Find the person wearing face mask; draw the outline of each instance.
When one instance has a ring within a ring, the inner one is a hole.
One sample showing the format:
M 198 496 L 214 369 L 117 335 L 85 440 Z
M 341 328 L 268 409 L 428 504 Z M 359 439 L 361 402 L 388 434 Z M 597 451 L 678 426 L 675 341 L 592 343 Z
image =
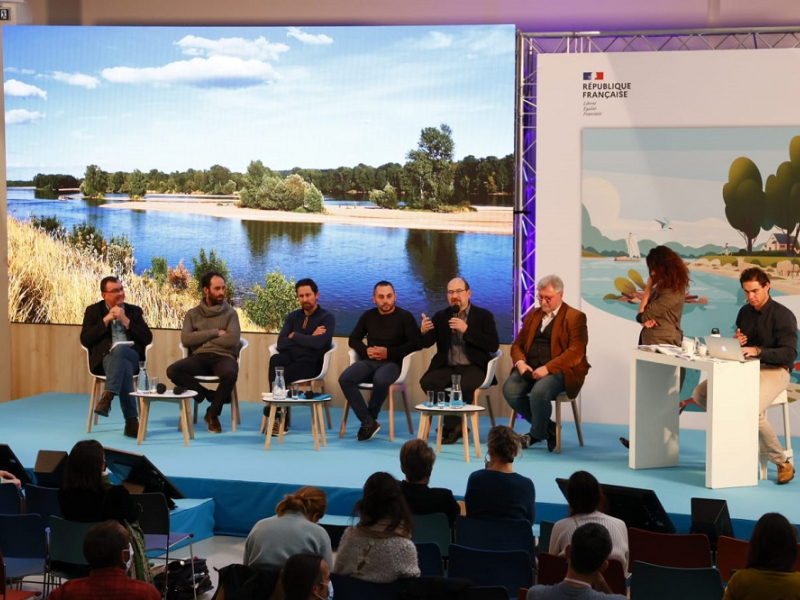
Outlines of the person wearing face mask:
M 331 581 L 329 564 L 318 554 L 295 554 L 288 559 L 281 574 L 281 581 L 285 600 L 333 600 L 334 596 L 333 584 Z
M 161 596 L 157 589 L 151 584 L 128 577 L 127 572 L 129 568 L 132 554 L 128 531 L 116 521 L 109 520 L 92 527 L 87 533 L 83 546 L 83 551 L 91 570 L 88 577 L 68 581 L 54 590 L 48 597 L 53 600 L 145 600 L 158 600 Z

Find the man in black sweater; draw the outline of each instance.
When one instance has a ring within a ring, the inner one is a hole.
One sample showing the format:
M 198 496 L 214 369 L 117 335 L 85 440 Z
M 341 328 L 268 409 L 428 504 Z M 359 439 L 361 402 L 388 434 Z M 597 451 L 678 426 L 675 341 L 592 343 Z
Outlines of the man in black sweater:
M 343 371 L 339 379 L 340 386 L 350 406 L 361 423 L 357 437 L 358 441 L 369 441 L 380 430 L 380 424 L 376 421 L 382 405 L 387 396 L 389 386 L 396 381 L 400 374 L 402 361 L 405 356 L 418 349 L 419 337 L 416 321 L 411 313 L 396 306 L 395 288 L 387 281 L 380 281 L 374 286 L 373 297 L 376 308 L 363 312 L 349 338 L 349 346 L 359 355 L 359 360 Z M 368 406 L 359 391 L 359 384 L 368 382 L 373 384 Z

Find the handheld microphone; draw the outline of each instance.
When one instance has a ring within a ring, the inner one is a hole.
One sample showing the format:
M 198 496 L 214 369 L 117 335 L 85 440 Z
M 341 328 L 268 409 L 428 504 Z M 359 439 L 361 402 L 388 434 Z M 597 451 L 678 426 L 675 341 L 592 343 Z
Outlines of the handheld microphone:
M 158 383 L 156 386 L 156 390 L 158 394 L 163 394 L 165 393 L 167 388 L 165 384 L 163 383 Z
M 453 318 L 457 317 L 460 310 L 460 307 L 457 305 L 453 305 L 450 307 L 450 311 L 452 316 L 451 318 Z M 457 329 L 451 329 L 451 334 L 454 335 L 457 333 Z
M 186 388 L 179 386 L 176 385 L 173 389 L 173 393 L 176 395 L 180 395 L 186 392 Z

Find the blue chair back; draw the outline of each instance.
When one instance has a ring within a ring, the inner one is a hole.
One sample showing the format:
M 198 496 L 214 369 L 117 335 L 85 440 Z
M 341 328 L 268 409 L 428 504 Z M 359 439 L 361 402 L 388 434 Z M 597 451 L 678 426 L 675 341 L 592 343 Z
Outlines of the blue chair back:
M 0 549 L 6 558 L 47 558 L 47 543 L 44 522 L 40 516 L 35 514 L 18 514 L 12 515 L 0 514 Z
M 552 531 L 555 524 L 554 522 L 544 520 L 540 522 L 538 544 L 537 548 L 539 553 L 545 552 L 549 552 L 549 549 Z
M 463 516 L 458 516 L 456 520 L 455 537 L 456 543 L 462 546 L 478 549 L 503 551 L 508 550 L 522 550 L 530 557 L 531 563 L 535 565 L 535 543 L 531 523 L 524 519 L 512 520 L 499 520 L 493 521 L 481 520 Z
M 445 558 L 449 553 L 449 548 L 452 541 L 452 533 L 448 517 L 443 513 L 434 513 L 425 515 L 414 515 L 414 530 L 412 536 L 412 540 L 415 544 L 428 543 L 437 543 L 441 554 Z
M 418 563 L 421 572 L 421 576 L 443 576 L 444 572 L 443 567 L 442 555 L 437 544 L 429 542 L 427 543 L 415 543 L 417 551 Z
M 61 516 L 61 510 L 59 500 L 59 489 L 44 487 L 31 484 L 27 484 L 24 488 L 25 492 L 26 508 L 27 513 L 40 515 L 44 521 L 46 527 L 49 527 L 50 516 Z
M 378 583 L 366 581 L 349 576 L 331 573 L 331 580 L 333 583 L 335 596 L 336 600 L 398 600 L 400 588 L 398 582 L 386 583 Z
M 635 561 L 632 568 L 631 587 L 631 600 L 673 600 L 677 598 L 684 600 L 721 600 L 723 596 L 722 578 L 718 570 L 713 567 L 701 568 L 691 568 L 669 567 L 651 564 L 639 561 Z
M 521 550 L 502 551 L 482 550 L 464 547 L 459 544 L 452 544 L 450 551 L 448 576 L 468 579 L 476 586 L 501 586 L 505 588 L 510 598 L 517 596 L 519 588 L 529 588 L 533 583 L 532 562 L 528 553 Z
M 0 483 L 0 514 L 14 515 L 22 513 L 22 498 L 16 484 L 12 483 Z

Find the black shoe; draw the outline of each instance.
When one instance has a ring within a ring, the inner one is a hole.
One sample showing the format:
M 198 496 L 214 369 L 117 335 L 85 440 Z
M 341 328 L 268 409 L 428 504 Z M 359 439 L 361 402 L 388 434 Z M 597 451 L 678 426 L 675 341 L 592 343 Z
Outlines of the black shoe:
M 359 430 L 357 435 L 357 439 L 359 442 L 368 441 L 372 439 L 377 433 L 381 428 L 379 423 L 376 421 L 371 425 L 363 425 Z
M 97 403 L 95 408 L 94 413 L 104 417 L 108 417 L 110 410 L 112 401 L 114 397 L 114 393 L 109 391 L 104 391 L 100 399 Z
M 454 428 L 450 430 L 446 438 L 445 438 L 443 434 L 442 444 L 454 444 L 458 442 L 462 437 L 462 432 L 460 427 L 458 428 Z
M 630 444 L 629 439 L 628 439 L 624 437 L 620 437 L 619 440 L 620 442 L 624 447 L 629 449 L 630 448 Z
M 127 437 L 136 438 L 138 437 L 139 423 L 138 418 L 134 417 L 124 419 L 125 420 L 124 435 Z
M 547 432 L 547 447 L 549 452 L 553 452 L 556 447 L 557 443 L 556 434 L 556 425 L 554 422 L 550 421 Z

